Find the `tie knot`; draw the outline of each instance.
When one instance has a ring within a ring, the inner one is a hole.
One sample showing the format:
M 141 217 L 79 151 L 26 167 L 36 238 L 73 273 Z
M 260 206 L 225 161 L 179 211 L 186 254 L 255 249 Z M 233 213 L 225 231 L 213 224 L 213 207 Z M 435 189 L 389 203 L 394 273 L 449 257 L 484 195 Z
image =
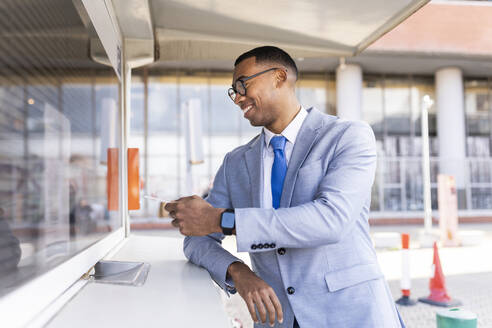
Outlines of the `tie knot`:
M 287 139 L 283 136 L 274 136 L 270 141 L 270 143 L 274 150 L 281 150 L 283 151 L 285 146 L 286 140 Z

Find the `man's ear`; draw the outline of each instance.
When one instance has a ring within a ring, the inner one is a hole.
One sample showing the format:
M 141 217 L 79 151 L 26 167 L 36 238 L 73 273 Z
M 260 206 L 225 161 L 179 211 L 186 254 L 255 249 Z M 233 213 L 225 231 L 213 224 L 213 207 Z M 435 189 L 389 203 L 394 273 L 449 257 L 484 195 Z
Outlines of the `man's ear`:
M 287 73 L 286 71 L 282 69 L 278 69 L 277 71 L 276 69 L 275 76 L 276 86 L 279 87 L 283 85 L 287 80 Z

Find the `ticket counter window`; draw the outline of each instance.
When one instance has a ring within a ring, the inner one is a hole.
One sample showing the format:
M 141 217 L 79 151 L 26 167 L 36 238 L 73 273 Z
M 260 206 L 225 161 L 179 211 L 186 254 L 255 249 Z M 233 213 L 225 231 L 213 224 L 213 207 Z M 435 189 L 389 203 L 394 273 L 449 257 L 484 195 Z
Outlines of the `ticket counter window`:
M 122 226 L 117 204 L 108 204 L 108 199 L 118 199 L 118 188 L 109 186 L 109 172 L 118 174 L 119 133 L 118 129 L 119 83 L 113 68 L 94 62 L 88 50 L 89 39 L 98 37 L 84 22 L 75 1 L 53 0 L 40 2 L 17 0 L 6 0 L 0 6 L 0 255 L 0 297 L 64 262 Z

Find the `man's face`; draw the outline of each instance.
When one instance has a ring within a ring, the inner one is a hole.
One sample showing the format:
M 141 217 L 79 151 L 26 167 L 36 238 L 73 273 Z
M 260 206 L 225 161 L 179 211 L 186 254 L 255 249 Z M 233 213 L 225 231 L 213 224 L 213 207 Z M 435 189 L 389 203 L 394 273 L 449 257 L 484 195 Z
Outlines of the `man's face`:
M 275 111 L 275 98 L 279 96 L 276 86 L 275 75 L 276 71 L 272 70 L 244 82 L 247 88 L 245 97 L 237 93 L 235 101 L 235 104 L 239 106 L 243 113 L 244 118 L 248 119 L 253 126 L 268 126 L 276 119 L 278 115 Z M 243 77 L 247 77 L 255 74 L 275 66 L 267 64 L 256 64 L 254 56 L 241 62 L 235 67 L 233 77 L 233 86 L 235 81 Z

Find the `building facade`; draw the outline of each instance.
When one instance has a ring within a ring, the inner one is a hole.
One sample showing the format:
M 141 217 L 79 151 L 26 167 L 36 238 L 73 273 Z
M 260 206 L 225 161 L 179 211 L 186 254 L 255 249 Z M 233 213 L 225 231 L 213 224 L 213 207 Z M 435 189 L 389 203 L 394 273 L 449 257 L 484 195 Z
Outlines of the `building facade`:
M 369 123 L 375 132 L 378 148 L 378 167 L 373 188 L 371 209 L 373 218 L 386 217 L 421 217 L 423 202 L 421 123 L 422 98 L 428 95 L 434 103 L 429 110 L 432 209 L 437 209 L 437 174 L 451 174 L 456 178 L 460 216 L 486 215 L 492 208 L 491 114 L 492 108 L 492 67 L 489 63 L 492 56 L 492 25 L 487 18 L 492 16 L 492 6 L 485 2 L 460 2 L 448 1 L 430 3 L 356 57 L 347 58 L 295 58 L 301 72 L 297 90 L 298 97 L 305 107 L 315 106 L 326 113 L 348 119 L 363 120 Z M 144 192 L 158 194 L 168 200 L 186 194 L 186 169 L 181 104 L 190 99 L 199 99 L 202 111 L 204 139 L 205 163 L 194 168 L 198 187 L 195 193 L 206 192 L 225 153 L 253 138 L 260 130 L 250 126 L 227 96 L 226 92 L 231 82 L 232 63 L 223 61 L 211 63 L 163 61 L 135 73 L 132 94 L 132 122 L 130 143 L 142 150 L 141 167 L 145 183 Z M 152 216 L 158 205 L 147 202 L 142 210 L 134 213 L 134 218 Z

